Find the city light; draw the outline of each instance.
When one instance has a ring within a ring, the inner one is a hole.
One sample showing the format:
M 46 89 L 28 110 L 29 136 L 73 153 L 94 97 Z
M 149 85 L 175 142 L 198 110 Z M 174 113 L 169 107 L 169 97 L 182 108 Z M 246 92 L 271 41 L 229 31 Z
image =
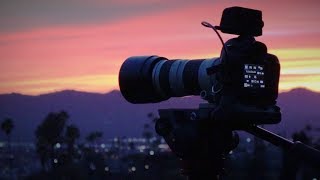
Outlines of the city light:
M 107 172 L 109 171 L 109 167 L 107 165 L 107 168 L 106 166 L 104 170 Z
M 168 150 L 169 148 L 169 146 L 167 144 L 163 143 L 161 144 L 159 144 L 158 147 L 160 149 Z
M 90 169 L 94 171 L 95 169 L 96 171 L 96 166 L 91 162 L 89 166 Z
M 136 167 L 132 166 L 134 167 L 131 167 L 131 171 L 134 172 L 136 171 Z
M 146 148 L 146 146 L 144 145 L 139 145 L 141 146 L 137 146 L 137 149 L 141 152 L 143 152 Z
M 250 143 L 251 142 L 251 138 L 248 137 L 246 140 L 247 143 Z

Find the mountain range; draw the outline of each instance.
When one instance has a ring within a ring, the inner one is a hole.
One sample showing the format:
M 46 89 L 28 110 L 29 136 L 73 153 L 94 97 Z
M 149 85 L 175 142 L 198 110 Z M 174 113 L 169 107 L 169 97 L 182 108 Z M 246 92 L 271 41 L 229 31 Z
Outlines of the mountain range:
M 0 121 L 7 117 L 11 117 L 14 121 L 15 127 L 12 133 L 13 140 L 19 142 L 30 141 L 34 141 L 34 131 L 49 112 L 57 112 L 63 110 L 67 111 L 70 116 L 67 124 L 74 124 L 78 126 L 81 132 L 81 136 L 84 137 L 90 132 L 95 131 L 102 131 L 105 139 L 112 138 L 116 136 L 122 137 L 123 136 L 140 137 L 145 123 L 150 121 L 146 115 L 151 112 L 157 113 L 157 109 L 170 108 L 197 108 L 199 103 L 205 102 L 198 97 L 194 96 L 179 98 L 172 98 L 167 101 L 155 104 L 130 104 L 124 99 L 119 91 L 115 90 L 105 94 L 82 92 L 70 90 L 63 91 L 40 95 L 35 96 L 31 96 L 14 93 L 0 95 Z M 283 117 L 281 123 L 274 125 L 265 126 L 266 128 L 288 136 L 295 131 L 301 129 L 307 124 L 320 128 L 320 93 L 301 88 L 297 88 L 287 92 L 279 93 L 278 104 L 281 108 Z M 4 138 L 4 134 L 0 132 L 0 141 Z

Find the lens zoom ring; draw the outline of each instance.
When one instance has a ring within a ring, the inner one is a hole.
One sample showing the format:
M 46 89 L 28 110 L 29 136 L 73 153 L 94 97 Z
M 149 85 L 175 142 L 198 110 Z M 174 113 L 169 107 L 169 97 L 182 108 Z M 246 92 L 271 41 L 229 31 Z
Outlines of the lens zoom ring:
M 199 68 L 201 64 L 204 60 L 190 60 L 185 66 L 183 73 L 183 79 L 185 91 L 187 94 L 194 95 L 199 95 L 201 90 L 201 89 L 198 82 L 198 74 Z
M 160 81 L 160 86 L 162 90 L 162 92 L 163 92 L 169 96 L 170 97 L 174 94 L 171 91 L 169 79 L 170 69 L 172 65 L 176 60 L 169 60 L 165 62 L 162 66 L 160 72 L 159 83 Z

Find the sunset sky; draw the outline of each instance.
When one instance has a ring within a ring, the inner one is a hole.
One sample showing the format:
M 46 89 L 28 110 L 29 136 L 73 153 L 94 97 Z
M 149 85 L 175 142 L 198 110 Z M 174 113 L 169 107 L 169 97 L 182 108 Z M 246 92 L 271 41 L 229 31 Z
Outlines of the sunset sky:
M 278 56 L 282 65 L 280 91 L 286 91 L 296 87 L 304 87 L 320 92 L 320 0 L 225 0 L 221 1 L 213 0 L 0 0 L 0 94 L 15 92 L 33 95 L 68 89 L 104 93 L 118 88 L 118 74 L 121 64 L 127 57 L 135 55 L 159 55 L 169 58 L 207 58 L 219 56 L 221 45 L 214 32 L 200 25 L 201 21 L 205 20 L 214 24 L 219 24 L 223 9 L 232 6 L 242 6 L 262 10 L 264 23 L 263 36 L 256 38 L 268 46 L 269 52 Z M 221 34 L 225 41 L 234 36 Z

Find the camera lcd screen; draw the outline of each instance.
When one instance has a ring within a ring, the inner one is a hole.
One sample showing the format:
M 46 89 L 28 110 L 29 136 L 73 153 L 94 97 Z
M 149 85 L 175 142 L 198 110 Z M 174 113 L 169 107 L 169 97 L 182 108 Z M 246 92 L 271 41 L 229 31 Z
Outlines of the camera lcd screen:
M 251 64 L 244 64 L 244 78 L 243 87 L 246 88 L 265 88 L 264 75 L 264 67 L 263 65 Z

